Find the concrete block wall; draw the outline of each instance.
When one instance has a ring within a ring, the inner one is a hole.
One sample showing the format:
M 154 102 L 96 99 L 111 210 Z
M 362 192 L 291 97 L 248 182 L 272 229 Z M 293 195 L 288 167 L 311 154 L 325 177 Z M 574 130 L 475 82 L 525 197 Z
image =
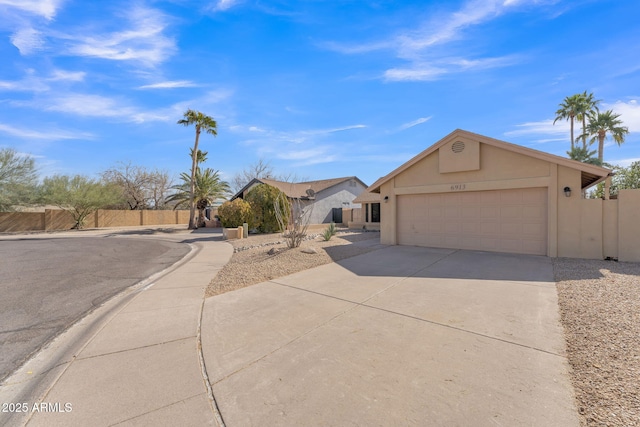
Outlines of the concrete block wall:
M 85 219 L 84 228 L 121 227 L 155 225 L 169 225 L 188 224 L 189 211 L 181 210 L 136 211 L 114 210 L 99 210 Z M 47 209 L 43 212 L 0 212 L 0 232 L 48 231 L 59 230 L 70 230 L 75 224 L 72 215 L 67 211 L 59 209 Z
M 32 231 L 45 230 L 45 213 L 17 212 L 0 212 L 0 232 L 9 232 Z

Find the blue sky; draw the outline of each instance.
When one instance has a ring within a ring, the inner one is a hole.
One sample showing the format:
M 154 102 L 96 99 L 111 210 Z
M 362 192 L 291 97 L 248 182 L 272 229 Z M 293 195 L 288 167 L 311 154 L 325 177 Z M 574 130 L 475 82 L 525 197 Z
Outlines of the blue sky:
M 202 136 L 201 147 L 210 153 L 206 166 L 219 170 L 226 179 L 262 157 L 278 172 L 314 179 L 356 175 L 368 185 L 457 128 L 463 129 L 563 156 L 569 145 L 568 122 L 552 124 L 557 105 L 567 96 L 587 90 L 602 100 L 601 109 L 614 109 L 631 131 L 624 145 L 605 147 L 605 161 L 625 166 L 640 158 L 640 5 L 637 0 L 366 1 L 328 0 L 271 1 L 267 0 L 167 1 L 0 0 L 0 145 L 36 156 L 41 174 L 96 174 L 121 162 L 167 170 L 176 176 L 190 167 L 189 153 L 195 130 L 176 125 L 187 107 L 198 110 L 217 119 L 218 137 Z

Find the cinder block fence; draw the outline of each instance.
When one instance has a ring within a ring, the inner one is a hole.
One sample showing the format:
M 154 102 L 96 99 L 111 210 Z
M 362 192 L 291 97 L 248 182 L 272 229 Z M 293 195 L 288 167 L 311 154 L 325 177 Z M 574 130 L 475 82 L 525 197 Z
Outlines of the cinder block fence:
M 188 224 L 189 216 L 189 210 L 138 210 L 134 211 L 116 210 L 98 210 L 84 221 L 84 228 L 96 228 L 159 225 L 169 225 Z M 70 213 L 63 210 L 47 209 L 43 212 L 0 212 L 0 232 L 47 231 L 71 229 L 75 224 Z

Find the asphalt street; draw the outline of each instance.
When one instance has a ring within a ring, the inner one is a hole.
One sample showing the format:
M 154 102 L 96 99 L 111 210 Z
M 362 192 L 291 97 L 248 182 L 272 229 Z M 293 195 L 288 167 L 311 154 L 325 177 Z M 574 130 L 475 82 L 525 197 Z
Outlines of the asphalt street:
M 152 239 L 83 236 L 68 238 L 30 238 L 0 241 L 0 382 L 16 369 L 31 355 L 97 306 L 126 288 L 173 264 L 189 252 L 189 246 L 183 243 Z

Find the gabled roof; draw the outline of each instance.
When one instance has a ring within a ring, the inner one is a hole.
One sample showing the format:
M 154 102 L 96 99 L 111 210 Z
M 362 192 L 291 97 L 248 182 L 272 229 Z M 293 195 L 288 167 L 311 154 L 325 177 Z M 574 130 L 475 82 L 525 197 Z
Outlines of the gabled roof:
M 580 162 L 540 151 L 503 141 L 459 129 L 457 129 L 446 136 L 385 176 L 380 178 L 366 190 L 370 192 L 379 193 L 382 185 L 409 168 L 434 152 L 454 138 L 463 137 L 479 141 L 481 143 L 493 146 L 520 154 L 546 161 L 581 171 L 581 188 L 585 189 L 602 181 L 613 172 L 611 170 L 597 166 Z
M 231 201 L 241 196 L 242 194 L 253 186 L 259 184 L 267 184 L 279 189 L 288 197 L 294 199 L 314 199 L 307 190 L 312 190 L 311 194 L 315 194 L 347 181 L 354 179 L 358 182 L 366 189 L 367 185 L 354 175 L 349 177 L 337 178 L 321 180 L 293 183 L 264 178 L 255 178 L 250 182 L 231 198 Z

